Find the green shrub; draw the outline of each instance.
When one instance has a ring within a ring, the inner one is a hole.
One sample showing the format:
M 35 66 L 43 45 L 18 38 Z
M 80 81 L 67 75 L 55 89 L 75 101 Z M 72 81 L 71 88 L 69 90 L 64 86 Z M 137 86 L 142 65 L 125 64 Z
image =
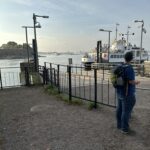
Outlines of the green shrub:
M 95 103 L 94 102 L 90 102 L 88 105 L 88 109 L 91 110 L 95 108 Z

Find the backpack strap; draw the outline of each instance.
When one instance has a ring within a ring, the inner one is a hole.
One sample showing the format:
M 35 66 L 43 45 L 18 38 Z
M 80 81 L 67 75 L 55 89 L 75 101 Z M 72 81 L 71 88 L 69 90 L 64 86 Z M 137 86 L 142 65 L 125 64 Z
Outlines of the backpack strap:
M 126 78 L 125 89 L 125 96 L 129 95 L 128 94 L 128 89 L 129 83 L 128 85 L 128 80 Z M 124 64 L 123 66 L 124 70 L 124 74 L 126 70 L 129 66 L 128 64 Z

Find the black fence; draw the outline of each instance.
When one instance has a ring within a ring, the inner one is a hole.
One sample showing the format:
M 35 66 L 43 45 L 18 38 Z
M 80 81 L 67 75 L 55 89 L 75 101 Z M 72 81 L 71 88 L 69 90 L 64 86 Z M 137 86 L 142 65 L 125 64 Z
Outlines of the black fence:
M 84 100 L 89 101 L 94 103 L 95 107 L 99 104 L 108 105 L 106 106 L 116 107 L 116 92 L 111 83 L 110 78 L 110 71 L 112 67 L 112 65 L 104 64 L 100 67 L 99 68 L 95 67 L 89 68 L 88 66 L 87 68 L 80 66 L 66 65 L 62 65 L 50 63 L 45 63 L 43 69 L 44 67 L 43 74 L 43 80 L 44 84 L 49 84 L 53 86 L 57 87 L 59 93 L 64 93 L 68 94 L 70 102 L 72 99 L 72 97 L 78 98 Z M 137 97 L 142 100 L 145 96 L 145 99 L 141 102 L 138 102 L 139 106 L 141 103 L 143 104 L 145 103 L 150 95 L 150 85 L 149 83 L 148 85 L 146 80 L 145 83 L 147 85 L 143 85 L 143 87 L 137 87 Z M 143 71 L 139 70 L 139 67 L 134 67 L 136 74 L 140 75 L 138 74 L 140 73 L 142 77 L 143 75 Z M 145 93 L 144 97 L 143 98 L 143 93 Z M 138 70 L 135 69 L 138 68 Z M 149 78 L 146 79 L 149 80 Z
M 87 101 L 93 102 L 95 107 L 97 107 L 97 104 L 101 104 L 106 105 L 112 107 L 116 107 L 116 92 L 112 85 L 110 81 L 110 69 L 113 67 L 105 64 L 98 68 L 94 67 L 95 68 L 88 67 L 86 68 L 82 66 L 67 65 L 63 65 L 50 63 L 45 63 L 44 66 L 39 66 L 39 72 L 35 72 L 33 68 L 27 67 L 22 68 L 16 67 L 0 68 L 0 89 L 11 87 L 18 87 L 26 85 L 27 86 L 41 84 L 51 84 L 49 85 L 54 86 L 58 89 L 58 93 L 64 93 L 68 94 L 69 100 L 71 101 L 73 97 L 81 99 Z M 150 79 L 148 78 L 143 78 L 142 85 L 142 87 L 138 86 L 136 91 L 138 92 L 136 94 L 139 100 L 141 101 L 137 101 L 137 107 L 140 107 L 146 104 L 146 107 L 150 108 L 150 104 L 149 100 L 150 94 Z
M 61 93 L 61 92 L 65 93 L 69 95 L 69 100 L 72 100 L 72 97 L 78 98 L 84 100 L 92 102 L 94 102 L 96 108 L 98 102 L 99 103 L 113 107 L 117 106 L 116 105 L 116 94 L 115 90 L 110 82 L 109 75 L 107 78 L 108 70 L 102 69 L 94 69 L 88 68 L 88 70 L 81 66 L 66 65 L 62 65 L 50 63 L 45 63 L 44 67 L 43 76 L 43 80 L 44 84 L 49 84 L 58 88 L 58 92 Z

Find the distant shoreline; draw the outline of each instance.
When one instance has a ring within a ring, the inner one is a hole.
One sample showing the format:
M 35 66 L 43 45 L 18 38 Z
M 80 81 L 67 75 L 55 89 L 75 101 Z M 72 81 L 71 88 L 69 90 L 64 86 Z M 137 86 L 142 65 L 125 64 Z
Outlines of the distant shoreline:
M 0 59 L 24 59 L 28 58 L 27 50 L 25 49 L 0 49 Z M 33 58 L 33 50 L 31 49 L 29 49 L 29 57 L 32 58 Z

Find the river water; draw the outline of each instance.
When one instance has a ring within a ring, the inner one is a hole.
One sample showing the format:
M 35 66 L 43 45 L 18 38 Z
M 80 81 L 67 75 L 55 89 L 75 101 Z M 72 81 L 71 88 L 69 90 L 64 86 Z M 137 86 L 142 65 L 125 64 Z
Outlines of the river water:
M 58 64 L 67 65 L 69 63 L 68 60 L 70 58 L 72 58 L 72 63 L 75 65 L 81 65 L 81 59 L 83 55 L 58 55 L 44 54 L 43 56 L 42 54 L 40 58 L 39 56 L 39 65 L 43 66 L 44 64 L 44 62 L 46 62 Z M 28 60 L 26 59 L 1 59 L 0 62 L 0 68 L 7 67 L 20 67 L 20 63 Z
M 17 86 L 21 84 L 20 81 L 20 63 L 23 62 L 27 62 L 27 59 L 1 59 L 0 62 L 0 73 L 1 77 L 0 82 L 1 85 L 0 86 L 7 87 L 16 85 Z M 40 58 L 39 56 L 39 65 L 44 66 L 44 62 L 58 64 L 63 65 L 67 65 L 69 64 L 69 60 L 70 58 L 72 59 L 72 63 L 73 65 L 77 65 L 81 66 L 81 59 L 83 55 L 60 55 L 42 54 Z M 66 71 L 66 66 L 65 69 Z

